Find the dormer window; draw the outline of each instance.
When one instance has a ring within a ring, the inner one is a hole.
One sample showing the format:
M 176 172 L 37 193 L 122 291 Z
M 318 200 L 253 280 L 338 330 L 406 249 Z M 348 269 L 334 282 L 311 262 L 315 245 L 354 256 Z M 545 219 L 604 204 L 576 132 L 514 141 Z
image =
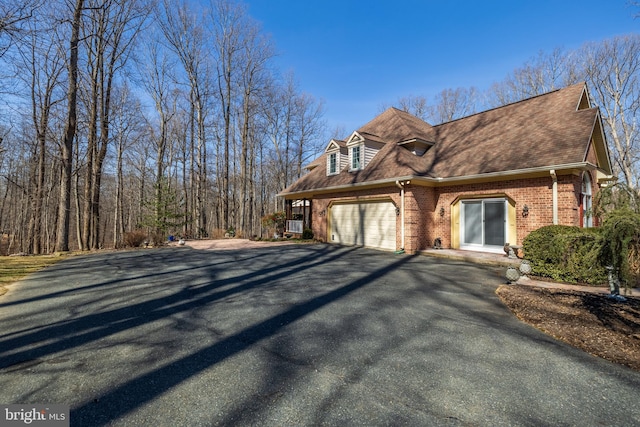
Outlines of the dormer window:
M 329 153 L 328 168 L 328 174 L 330 175 L 337 174 L 338 171 L 337 166 L 337 153 L 331 153 L 330 155 Z
M 350 172 L 358 171 L 367 168 L 375 156 L 385 144 L 378 136 L 371 134 L 360 134 L 356 130 L 346 142 L 346 148 L 349 150 L 344 154 L 348 159 L 347 165 Z
M 361 146 L 357 145 L 350 148 L 351 154 L 350 152 L 351 165 L 350 169 L 353 170 L 357 170 L 361 169 Z
M 348 156 L 348 150 L 344 141 L 332 139 L 325 149 L 326 157 L 326 176 L 337 175 L 347 166 Z

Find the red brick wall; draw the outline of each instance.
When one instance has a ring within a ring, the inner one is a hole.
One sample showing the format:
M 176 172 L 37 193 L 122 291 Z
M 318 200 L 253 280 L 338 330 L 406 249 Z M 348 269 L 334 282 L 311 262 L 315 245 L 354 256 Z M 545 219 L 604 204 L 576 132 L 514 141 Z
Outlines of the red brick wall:
M 517 240 L 514 244 L 521 244 L 526 235 L 536 229 L 553 223 L 552 177 L 546 177 L 454 186 L 436 188 L 437 212 L 443 206 L 445 210 L 444 220 L 436 222 L 436 233 L 443 238 L 443 246 L 450 247 L 451 213 L 451 205 L 459 198 L 478 196 L 504 195 L 511 199 L 515 202 L 516 218 L 516 230 Z M 579 199 L 576 195 L 576 184 L 579 195 L 581 177 L 572 175 L 559 175 L 558 180 L 558 216 L 559 224 L 566 225 L 579 225 Z M 521 216 L 525 203 L 530 210 L 526 217 Z
M 545 177 L 443 187 L 426 187 L 413 184 L 405 185 L 405 252 L 411 253 L 431 247 L 436 237 L 440 237 L 444 247 L 451 247 L 451 207 L 454 202 L 467 197 L 496 196 L 505 196 L 515 202 L 517 244 L 521 244 L 525 236 L 533 230 L 553 223 L 552 198 L 552 177 Z M 313 197 L 313 231 L 316 238 L 327 241 L 327 216 L 330 201 L 353 201 L 389 197 L 395 205 L 400 207 L 400 190 L 395 185 L 383 188 L 326 194 Z M 558 175 L 558 202 L 559 224 L 580 226 L 580 205 L 581 176 L 573 175 Z M 397 248 L 401 248 L 401 223 L 399 215 L 397 221 Z M 522 217 L 522 211 L 525 204 L 530 208 L 528 216 Z M 440 208 L 444 208 L 444 216 L 440 215 Z M 598 189 L 594 186 L 593 195 Z
M 441 218 L 434 214 L 436 202 L 435 189 L 431 187 L 426 187 L 408 184 L 405 188 L 405 251 L 408 253 L 414 253 L 417 251 L 432 247 L 436 236 L 435 228 Z

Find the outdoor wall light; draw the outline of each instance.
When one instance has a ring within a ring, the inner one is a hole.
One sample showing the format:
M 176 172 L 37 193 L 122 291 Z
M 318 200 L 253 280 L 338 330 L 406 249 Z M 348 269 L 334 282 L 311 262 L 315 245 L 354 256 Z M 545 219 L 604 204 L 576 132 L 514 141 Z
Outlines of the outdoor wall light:
M 445 211 L 444 207 L 441 207 L 439 211 L 440 216 L 443 217 L 444 217 L 445 213 Z
M 322 209 L 319 213 L 319 216 L 323 217 L 324 215 L 325 217 L 326 211 L 324 208 L 323 211 Z
M 527 217 L 529 214 L 529 209 L 528 205 L 525 204 L 523 207 L 522 211 L 522 215 L 523 217 Z
M 399 216 L 400 214 L 400 208 L 398 207 L 396 207 L 396 215 Z

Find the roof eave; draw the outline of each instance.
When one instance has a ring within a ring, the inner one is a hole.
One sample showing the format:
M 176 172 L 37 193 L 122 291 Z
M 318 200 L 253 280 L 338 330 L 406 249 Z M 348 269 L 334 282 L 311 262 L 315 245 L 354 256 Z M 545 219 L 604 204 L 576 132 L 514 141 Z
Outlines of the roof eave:
M 546 173 L 552 170 L 558 171 L 577 170 L 593 170 L 598 169 L 597 166 L 589 162 L 577 162 L 575 163 L 563 164 L 521 169 L 486 173 L 470 175 L 442 178 L 430 178 L 439 183 L 456 183 L 456 184 L 469 181 L 488 180 L 499 178 L 514 178 L 534 175 L 538 175 L 542 173 Z M 420 180 L 420 177 L 416 177 L 415 180 Z
M 499 180 L 502 178 L 517 178 L 548 173 L 552 170 L 558 171 L 585 170 L 598 170 L 597 166 L 589 162 L 577 162 L 572 163 L 514 170 L 485 173 L 452 177 L 430 177 L 411 175 L 388 178 L 379 180 L 348 184 L 293 192 L 281 193 L 277 194 L 278 197 L 292 198 L 303 195 L 307 196 L 311 195 L 345 191 L 362 188 L 375 187 L 380 187 L 388 185 L 395 185 L 395 181 L 405 181 L 410 180 L 416 183 L 432 186 L 441 186 L 451 184 L 459 184 L 472 181 L 484 181 Z

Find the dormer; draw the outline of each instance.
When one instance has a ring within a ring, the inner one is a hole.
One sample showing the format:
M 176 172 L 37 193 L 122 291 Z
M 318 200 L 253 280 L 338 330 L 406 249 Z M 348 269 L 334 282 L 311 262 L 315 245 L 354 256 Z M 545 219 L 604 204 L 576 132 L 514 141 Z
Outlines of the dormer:
M 435 144 L 433 142 L 427 141 L 417 138 L 411 138 L 404 141 L 398 142 L 398 145 L 408 150 L 413 154 L 417 156 L 422 156 L 430 148 Z
M 348 163 L 348 150 L 344 141 L 332 139 L 325 149 L 326 157 L 326 172 L 327 176 L 336 175 L 340 173 Z
M 356 131 L 347 140 L 346 145 L 348 152 L 349 171 L 357 171 L 365 168 L 371 161 L 375 155 L 384 145 L 384 143 L 377 136 L 364 133 L 360 133 Z

